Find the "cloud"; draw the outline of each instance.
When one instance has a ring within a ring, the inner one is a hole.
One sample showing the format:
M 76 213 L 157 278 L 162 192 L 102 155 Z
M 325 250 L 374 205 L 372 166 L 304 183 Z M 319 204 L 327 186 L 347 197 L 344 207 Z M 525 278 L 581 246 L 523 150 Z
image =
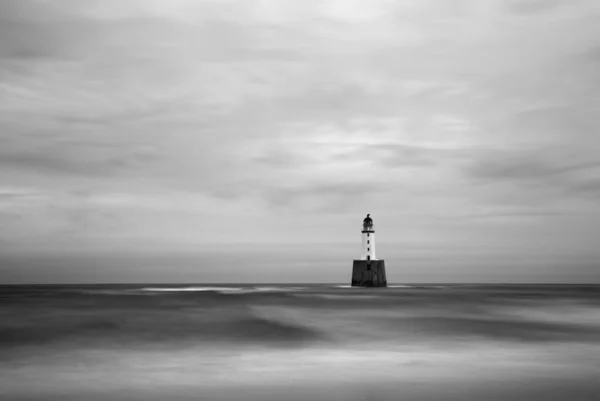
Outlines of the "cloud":
M 537 187 L 547 188 L 556 190 L 552 196 L 559 198 L 573 198 L 577 199 L 584 195 L 583 200 L 591 195 L 598 192 L 598 177 L 600 173 L 600 160 L 593 158 L 586 160 L 577 160 L 567 153 L 563 153 L 558 149 L 542 149 L 535 151 L 492 152 L 487 157 L 479 159 L 468 166 L 467 171 L 478 183 L 492 185 L 500 183 L 511 183 L 520 188 L 526 188 L 529 192 Z
M 382 187 L 376 183 L 365 181 L 363 182 L 335 182 L 315 183 L 292 187 L 279 186 L 272 188 L 266 188 L 262 190 L 261 195 L 267 202 L 269 206 L 277 209 L 290 210 L 295 213 L 326 213 L 330 215 L 341 213 L 345 214 L 351 211 L 355 211 L 365 198 L 372 196 L 378 196 Z
M 548 154 L 533 152 L 496 152 L 491 154 L 488 158 L 481 160 L 470 168 L 471 173 L 475 176 L 484 179 L 493 179 L 532 180 L 541 179 L 585 171 L 589 169 L 596 169 L 600 167 L 600 160 L 596 161 L 579 162 L 565 161 L 563 158 L 557 157 L 553 160 Z
M 535 0 L 511 0 L 505 3 L 508 10 L 517 14 L 523 14 L 528 15 L 541 13 L 555 9 L 556 7 L 563 6 L 568 4 L 568 2 L 561 0 L 551 0 L 547 1 Z
M 0 165 L 6 169 L 22 169 L 29 170 L 43 174 L 62 173 L 81 175 L 110 175 L 118 165 L 124 162 L 118 159 L 97 162 L 75 161 L 67 158 L 63 159 L 34 153 L 14 153 L 12 154 L 0 154 Z
M 109 176 L 128 171 L 139 169 L 147 162 L 154 160 L 157 156 L 154 150 L 145 146 L 118 146 L 112 145 L 106 146 L 98 145 L 93 142 L 61 141 L 47 141 L 46 146 L 38 146 L 38 150 L 34 148 L 25 149 L 23 144 L 15 146 L 13 141 L 13 151 L 0 151 L 0 166 L 6 171 L 27 171 L 43 175 L 50 174 L 63 174 L 81 176 Z

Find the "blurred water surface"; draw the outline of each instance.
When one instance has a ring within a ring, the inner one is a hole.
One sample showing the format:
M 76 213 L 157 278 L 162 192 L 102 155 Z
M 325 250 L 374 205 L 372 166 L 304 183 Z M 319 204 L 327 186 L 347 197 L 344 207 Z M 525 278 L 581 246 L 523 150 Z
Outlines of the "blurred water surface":
M 0 286 L 0 392 L 2 400 L 425 400 L 592 400 L 600 398 L 600 285 L 399 285 L 384 289 L 351 288 L 343 285 L 151 285 Z

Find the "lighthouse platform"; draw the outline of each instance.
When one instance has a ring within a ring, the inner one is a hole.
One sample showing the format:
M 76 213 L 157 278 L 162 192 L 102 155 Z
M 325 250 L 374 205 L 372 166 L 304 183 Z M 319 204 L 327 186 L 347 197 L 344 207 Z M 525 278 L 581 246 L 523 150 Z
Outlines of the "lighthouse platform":
M 385 268 L 385 260 L 354 260 L 353 263 L 351 286 L 355 287 L 387 287 L 387 280 Z

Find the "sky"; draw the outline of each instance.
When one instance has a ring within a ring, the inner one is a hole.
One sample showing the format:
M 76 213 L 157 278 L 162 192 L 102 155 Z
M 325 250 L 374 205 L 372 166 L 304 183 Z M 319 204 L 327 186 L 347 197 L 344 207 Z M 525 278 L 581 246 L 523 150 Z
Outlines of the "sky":
M 159 281 L 194 282 L 344 282 L 349 280 L 352 259 L 360 255 L 360 224 L 367 212 L 376 224 L 378 257 L 385 259 L 391 282 L 600 282 L 600 3 L 595 0 L 214 0 L 3 0 L 0 4 L 0 281 L 7 283 Z

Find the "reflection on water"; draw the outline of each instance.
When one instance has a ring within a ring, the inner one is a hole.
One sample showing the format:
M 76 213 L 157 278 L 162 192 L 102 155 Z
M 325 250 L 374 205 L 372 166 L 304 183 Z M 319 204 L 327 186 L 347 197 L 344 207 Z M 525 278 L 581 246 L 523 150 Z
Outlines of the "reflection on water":
M 590 400 L 600 393 L 600 308 L 600 286 L 509 286 L 405 285 L 384 289 L 365 289 L 340 286 L 235 286 L 190 286 L 124 285 L 120 286 L 38 286 L 0 287 L 0 385 L 4 399 L 57 400 L 119 400 L 123 399 L 166 400 L 309 400 L 313 399 L 374 400 L 416 399 L 421 400 Z

